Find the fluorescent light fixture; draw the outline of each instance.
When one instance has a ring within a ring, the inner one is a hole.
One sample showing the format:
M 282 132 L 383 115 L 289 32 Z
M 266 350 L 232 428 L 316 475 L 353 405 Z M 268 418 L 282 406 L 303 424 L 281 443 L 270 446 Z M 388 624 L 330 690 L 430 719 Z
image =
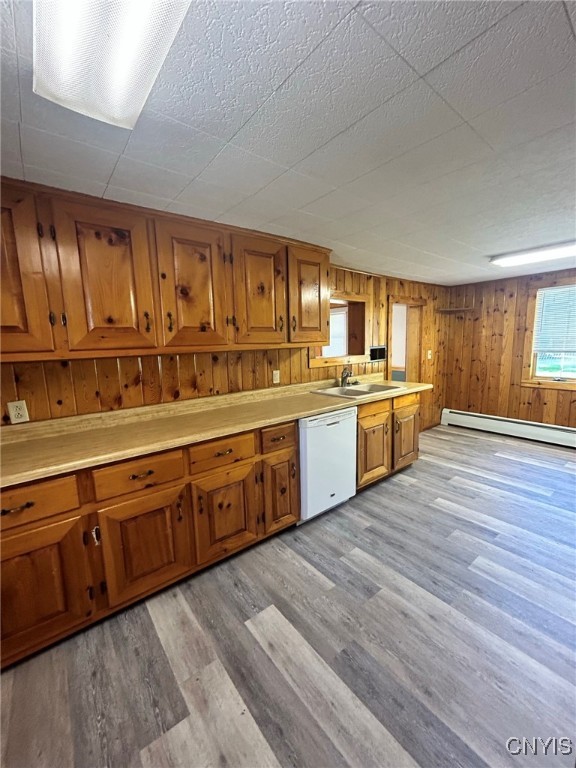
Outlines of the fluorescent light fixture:
M 64 107 L 104 122 L 130 129 L 134 126 L 190 5 L 191 0 L 34 0 L 33 91 L 39 95 Z
M 548 246 L 530 250 L 500 255 L 490 258 L 490 263 L 503 267 L 516 266 L 567 258 L 576 258 L 576 242 L 567 242 Z

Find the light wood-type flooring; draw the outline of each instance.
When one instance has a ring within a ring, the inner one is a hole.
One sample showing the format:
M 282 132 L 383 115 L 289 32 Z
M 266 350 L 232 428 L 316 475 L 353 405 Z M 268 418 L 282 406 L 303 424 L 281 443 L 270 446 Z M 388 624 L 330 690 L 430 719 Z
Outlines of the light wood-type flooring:
M 2 675 L 2 767 L 7 768 L 53 768 L 110 766 L 126 768 L 305 766 L 309 768 L 352 766 L 359 768 L 449 768 L 574 766 L 576 750 L 575 673 L 575 451 L 454 428 L 437 427 L 421 436 L 421 458 L 414 466 L 367 490 L 337 510 L 265 542 L 115 616 L 10 669 Z M 547 754 L 509 755 L 505 743 L 511 738 L 573 739 L 573 755 Z

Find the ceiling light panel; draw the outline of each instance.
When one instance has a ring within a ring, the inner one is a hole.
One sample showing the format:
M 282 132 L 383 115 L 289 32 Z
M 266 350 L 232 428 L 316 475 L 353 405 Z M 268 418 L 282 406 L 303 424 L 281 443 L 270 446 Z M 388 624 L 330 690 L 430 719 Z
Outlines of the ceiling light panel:
M 567 258 L 576 259 L 576 242 L 554 245 L 532 250 L 492 257 L 489 263 L 504 267 L 509 266 L 516 266 Z
M 34 92 L 64 107 L 96 119 L 125 128 L 133 128 L 190 5 L 190 0 L 34 0 Z

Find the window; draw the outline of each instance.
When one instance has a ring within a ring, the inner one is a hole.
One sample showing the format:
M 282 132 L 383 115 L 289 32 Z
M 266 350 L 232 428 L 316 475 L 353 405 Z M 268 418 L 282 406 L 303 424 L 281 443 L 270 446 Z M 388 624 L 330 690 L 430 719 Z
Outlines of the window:
M 329 345 L 322 347 L 322 357 L 333 357 L 344 356 L 348 354 L 348 306 L 338 306 L 330 308 L 330 341 Z
M 539 289 L 536 295 L 532 366 L 532 376 L 540 378 L 563 379 L 576 379 L 576 285 L 565 285 L 554 287 Z

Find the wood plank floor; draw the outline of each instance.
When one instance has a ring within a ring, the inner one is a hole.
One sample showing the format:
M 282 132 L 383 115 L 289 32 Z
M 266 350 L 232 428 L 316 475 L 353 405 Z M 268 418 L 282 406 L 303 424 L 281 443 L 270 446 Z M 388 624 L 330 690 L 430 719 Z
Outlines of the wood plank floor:
M 454 428 L 438 427 L 421 435 L 421 458 L 414 466 L 367 490 L 333 512 L 238 555 L 14 667 L 2 675 L 2 767 L 7 768 L 87 768 L 262 767 L 266 766 L 430 768 L 524 766 L 574 766 L 576 747 L 575 577 L 576 573 L 575 451 Z M 510 738 L 572 738 L 572 755 L 545 753 L 511 756 L 505 746 Z

